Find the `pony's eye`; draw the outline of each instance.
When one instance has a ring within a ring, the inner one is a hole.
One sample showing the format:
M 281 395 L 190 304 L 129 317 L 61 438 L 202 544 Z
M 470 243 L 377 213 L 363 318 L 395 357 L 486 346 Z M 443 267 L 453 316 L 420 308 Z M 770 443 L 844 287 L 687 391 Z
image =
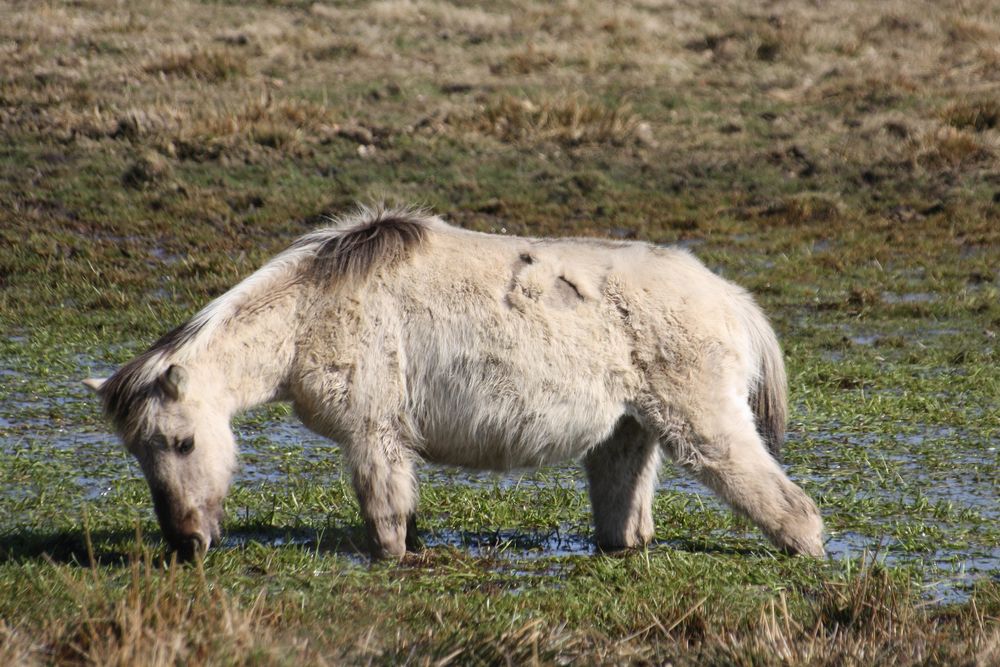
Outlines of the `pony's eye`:
M 177 452 L 182 455 L 187 455 L 193 450 L 194 446 L 194 440 L 193 436 L 184 439 L 177 443 L 176 448 Z

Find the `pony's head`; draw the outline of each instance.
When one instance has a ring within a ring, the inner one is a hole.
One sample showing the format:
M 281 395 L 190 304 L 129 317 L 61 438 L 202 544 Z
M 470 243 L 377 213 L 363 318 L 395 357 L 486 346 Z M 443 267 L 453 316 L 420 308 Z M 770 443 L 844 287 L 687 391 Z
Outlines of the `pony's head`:
M 204 552 L 219 537 L 223 503 L 235 468 L 236 449 L 225 408 L 210 398 L 212 380 L 175 363 L 163 369 L 161 364 L 140 363 L 136 360 L 122 368 L 109 379 L 88 379 L 83 383 L 98 393 L 126 448 L 136 457 L 150 488 L 156 515 L 166 540 L 182 559 L 190 559 Z

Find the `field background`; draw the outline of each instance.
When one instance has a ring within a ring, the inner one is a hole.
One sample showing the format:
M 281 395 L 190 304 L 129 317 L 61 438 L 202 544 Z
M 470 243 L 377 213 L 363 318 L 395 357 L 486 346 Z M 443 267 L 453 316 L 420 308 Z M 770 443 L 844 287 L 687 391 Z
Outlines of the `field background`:
M 400 664 L 603 663 L 740 664 L 1000 664 L 1000 351 L 1000 5 L 994 2 L 600 1 L 173 2 L 81 0 L 0 4 L 0 663 L 119 664 Z M 400 566 L 366 563 L 356 507 L 334 446 L 303 431 L 280 405 L 240 419 L 244 469 L 228 502 L 227 540 L 197 568 L 166 565 L 144 483 L 78 380 L 108 373 L 328 216 L 377 200 L 425 204 L 457 225 L 495 233 L 607 237 L 686 246 L 718 272 L 752 290 L 771 316 L 786 348 L 793 405 L 786 468 L 819 503 L 828 526 L 830 562 L 776 555 L 760 534 L 666 466 L 656 506 L 657 542 L 642 553 L 593 555 L 585 487 L 572 466 L 504 477 L 425 469 L 420 511 L 427 551 Z

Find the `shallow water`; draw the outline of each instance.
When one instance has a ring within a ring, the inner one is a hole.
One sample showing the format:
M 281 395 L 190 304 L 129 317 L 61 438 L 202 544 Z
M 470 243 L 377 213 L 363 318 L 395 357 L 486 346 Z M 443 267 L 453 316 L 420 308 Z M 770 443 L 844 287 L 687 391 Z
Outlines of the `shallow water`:
M 432 548 L 446 546 L 463 550 L 475 557 L 516 561 L 596 554 L 596 549 L 590 536 L 575 531 L 570 527 L 565 527 L 561 530 L 557 528 L 544 531 L 523 531 L 515 529 L 507 529 L 483 532 L 447 530 L 432 531 L 422 536 L 425 546 Z
M 790 473 L 818 497 L 829 528 L 828 551 L 834 559 L 876 558 L 892 565 L 920 567 L 924 573 L 927 598 L 948 602 L 966 599 L 976 578 L 1000 576 L 1000 548 L 983 528 L 1000 521 L 996 471 L 1000 465 L 1000 433 L 957 427 L 914 423 L 902 424 L 892 435 L 862 433 L 845 425 L 826 431 L 789 434 Z M 123 507 L 124 502 L 152 516 L 139 468 L 104 427 L 90 394 L 73 381 L 52 386 L 58 396 L 42 396 L 19 372 L 4 370 L 6 401 L 0 405 L 0 521 L 6 531 L 25 524 L 24 514 L 46 494 L 58 493 L 75 507 L 96 506 Z M 268 488 L 279 494 L 289 479 L 320 486 L 341 483 L 341 469 L 337 445 L 308 431 L 292 416 L 255 413 L 237 423 L 235 430 L 241 445 L 241 464 L 236 488 Z M 421 526 L 421 539 L 432 549 L 455 548 L 470 556 L 495 562 L 506 572 L 534 576 L 551 565 L 555 574 L 561 558 L 595 555 L 589 527 L 581 524 L 538 528 L 499 526 L 493 530 L 463 530 Z M 501 474 L 422 465 L 418 473 L 423 487 L 464 487 L 505 492 L 554 488 L 586 495 L 585 475 L 577 464 Z M 315 549 L 334 548 L 359 565 L 367 564 L 362 545 L 343 546 L 344 539 L 362 541 L 349 532 L 357 526 L 339 526 L 337 539 L 325 535 L 323 528 L 242 529 L 237 509 L 231 509 L 230 526 L 221 547 L 238 549 L 254 543 Z M 701 485 L 666 464 L 659 487 L 661 494 L 690 499 L 690 511 L 727 514 L 721 504 Z M 693 547 L 667 541 L 654 543 L 653 550 Z M 744 539 L 764 546 L 765 538 L 753 530 Z M 305 514 L 305 526 L 318 514 Z
M 845 531 L 827 538 L 826 545 L 828 555 L 835 559 L 859 559 L 865 562 L 879 562 L 892 566 L 911 566 L 933 570 L 933 575 L 927 577 L 924 584 L 924 596 L 936 602 L 961 602 L 967 598 L 977 578 L 1000 576 L 1000 545 L 982 550 L 936 550 L 929 553 L 916 553 L 908 551 L 888 538 L 873 540 L 870 536 L 852 531 Z
M 936 300 L 936 295 L 926 292 L 909 292 L 903 293 L 883 292 L 881 295 L 882 301 L 888 304 L 902 304 L 927 303 Z

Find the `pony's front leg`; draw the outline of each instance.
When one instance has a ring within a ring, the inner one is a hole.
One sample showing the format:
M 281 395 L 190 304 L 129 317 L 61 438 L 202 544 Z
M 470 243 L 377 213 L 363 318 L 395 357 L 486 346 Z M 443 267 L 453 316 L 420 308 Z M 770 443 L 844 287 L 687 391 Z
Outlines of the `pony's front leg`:
M 415 515 L 417 500 L 417 489 L 412 455 L 400 442 L 398 438 L 383 433 L 359 439 L 350 446 L 348 454 L 353 475 L 353 483 L 369 538 L 369 546 L 373 558 L 402 558 L 408 549 L 415 549 L 420 545 L 416 533 Z
M 641 546 L 651 541 L 654 532 L 652 504 L 660 461 L 660 448 L 656 438 L 647 432 L 632 418 L 626 418 L 619 423 L 611 437 L 587 454 L 584 461 L 587 473 L 598 548 L 608 551 Z

